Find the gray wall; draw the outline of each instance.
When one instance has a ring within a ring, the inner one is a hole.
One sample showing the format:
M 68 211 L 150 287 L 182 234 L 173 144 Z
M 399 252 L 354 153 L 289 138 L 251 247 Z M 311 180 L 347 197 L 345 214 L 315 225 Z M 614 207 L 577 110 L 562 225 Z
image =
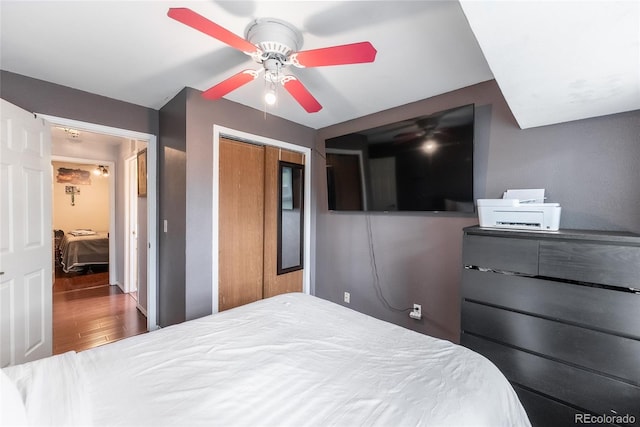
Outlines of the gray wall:
M 186 190 L 186 90 L 182 90 L 160 110 L 159 165 L 159 183 L 160 187 L 159 202 L 159 236 L 158 317 L 159 326 L 165 326 L 185 321 L 185 268 Z M 164 232 L 164 221 L 167 221 L 167 232 Z
M 181 137 L 186 153 L 185 183 L 182 187 L 186 203 L 179 199 L 166 200 L 168 195 L 165 187 L 162 195 L 160 220 L 161 225 L 168 208 L 174 217 L 171 223 L 184 223 L 186 232 L 182 235 L 168 234 L 162 238 L 161 263 L 170 263 L 160 268 L 184 272 L 183 281 L 170 283 L 161 278 L 161 309 L 164 313 L 161 317 L 173 323 L 203 316 L 212 312 L 212 244 L 213 128 L 214 124 L 261 136 L 308 147 L 313 146 L 316 131 L 282 119 L 242 105 L 222 99 L 214 102 L 203 99 L 199 90 L 187 88 L 161 109 L 161 145 L 176 144 Z M 165 164 L 165 169 L 160 171 L 161 181 L 173 179 L 174 170 Z M 163 300 L 169 286 L 180 289 L 170 291 L 170 301 Z M 180 246 L 184 244 L 184 253 L 178 257 Z M 184 139 L 179 135 L 186 124 Z M 166 132 L 173 132 L 169 143 Z M 181 293 L 179 298 L 175 292 Z M 171 123 L 165 121 L 171 118 Z
M 319 130 L 317 137 L 317 149 L 323 153 L 325 139 L 392 122 L 471 103 L 476 104 L 475 145 L 474 162 L 475 166 L 474 187 L 476 198 L 499 198 L 504 190 L 510 188 L 546 188 L 548 200 L 562 205 L 561 228 L 574 228 L 640 231 L 640 167 L 640 111 L 626 113 L 524 130 L 519 129 L 494 80 Z M 327 211 L 325 183 L 318 194 L 316 264 L 316 295 L 343 304 L 343 291 L 351 292 L 351 307 L 366 313 L 434 336 L 457 341 L 459 333 L 459 295 L 462 227 L 477 223 L 477 217 L 451 214 L 370 214 L 370 232 L 366 215 L 359 213 L 331 213 Z M 398 308 L 409 308 L 414 302 L 423 305 L 423 321 L 410 320 L 406 313 L 398 313 L 385 307 L 376 294 L 370 251 L 370 234 L 382 291 L 390 303 Z
M 158 111 L 137 105 L 63 86 L 5 71 L 0 69 L 0 97 L 28 111 L 97 124 L 156 135 L 158 134 Z
M 199 91 L 188 88 L 187 114 L 187 226 L 186 235 L 187 243 L 187 255 L 186 282 L 188 286 L 186 298 L 187 304 L 187 318 L 192 319 L 212 312 L 211 271 L 212 248 L 211 244 L 212 226 L 213 145 L 213 124 L 273 139 L 308 147 L 314 146 L 315 130 L 294 123 L 239 104 L 222 99 L 214 102 L 202 98 Z M 316 178 L 312 175 L 312 183 L 317 182 Z
M 640 111 L 524 130 L 518 128 L 495 82 L 491 81 L 464 89 L 316 131 L 226 100 L 212 102 L 203 100 L 197 90 L 185 89 L 163 109 L 163 131 L 159 142 L 166 147 L 186 153 L 186 158 L 175 162 L 176 170 L 184 180 L 172 196 L 165 192 L 166 181 L 161 187 L 159 223 L 173 209 L 168 236 L 160 235 L 160 272 L 159 316 L 166 315 L 170 323 L 211 313 L 211 287 L 212 129 L 215 124 L 309 147 L 316 146 L 312 153 L 312 222 L 315 264 L 311 264 L 312 288 L 318 296 L 341 303 L 344 290 L 351 292 L 352 308 L 417 330 L 454 341 L 458 339 L 459 317 L 460 247 L 463 226 L 477 223 L 477 217 L 448 214 L 375 214 L 368 218 L 381 289 L 391 304 L 405 309 L 415 302 L 423 305 L 425 319 L 416 323 L 406 315 L 386 309 L 376 296 L 370 252 L 369 228 L 365 214 L 327 213 L 324 155 L 324 139 L 469 103 L 476 103 L 475 197 L 499 197 L 506 188 L 546 187 L 549 201 L 560 202 L 563 208 L 561 227 L 640 231 L 640 167 Z M 0 97 L 30 111 L 158 135 L 158 111 L 3 71 L 0 75 Z M 162 176 L 170 179 L 172 171 L 163 157 L 159 162 Z M 172 276 L 181 277 L 176 286 L 162 278 Z M 171 234 L 174 224 L 185 227 L 181 233 Z M 172 254 L 181 253 L 178 264 Z

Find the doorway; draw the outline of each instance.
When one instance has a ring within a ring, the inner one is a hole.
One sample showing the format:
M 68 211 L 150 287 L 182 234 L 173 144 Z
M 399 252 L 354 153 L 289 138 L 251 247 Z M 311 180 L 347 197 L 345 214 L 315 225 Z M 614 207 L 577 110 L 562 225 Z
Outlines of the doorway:
M 146 148 L 147 143 L 109 135 L 52 126 L 51 133 L 53 176 L 53 225 L 55 238 L 54 251 L 54 281 L 52 301 L 53 355 L 71 351 L 81 351 L 147 331 L 146 302 L 137 298 L 138 271 L 130 272 L 126 267 L 138 264 L 136 247 L 131 250 L 126 235 L 129 228 L 146 230 L 146 226 L 138 227 L 138 196 L 135 192 L 131 201 L 131 188 L 137 188 L 137 168 L 135 151 Z M 92 158 L 65 157 L 59 155 L 85 155 Z M 129 158 L 124 154 L 130 151 L 135 153 Z M 124 233 L 120 230 L 122 223 L 126 224 Z M 118 234 L 123 234 L 123 240 L 117 241 Z M 121 205 L 116 210 L 116 199 Z M 127 274 L 123 276 L 123 263 Z
M 72 129 L 123 138 L 134 144 L 141 142 L 146 146 L 145 159 L 146 183 L 146 190 L 143 200 L 144 209 L 139 210 L 139 214 L 144 216 L 146 227 L 144 241 L 139 236 L 139 247 L 145 247 L 144 255 L 146 255 L 146 268 L 138 269 L 138 274 L 144 273 L 146 277 L 147 289 L 146 296 L 144 300 L 147 319 L 145 328 L 150 331 L 157 329 L 157 304 L 156 300 L 157 290 L 157 187 L 156 179 L 157 175 L 157 140 L 155 135 L 90 123 L 40 114 L 36 115 L 46 120 L 53 126 Z M 123 254 L 126 240 L 124 222 L 117 222 L 115 213 L 111 219 L 114 232 L 110 237 L 110 252 Z M 115 280 L 110 278 L 111 284 L 118 284 L 124 287 L 124 257 L 120 256 L 110 263 L 110 276 L 112 269 Z M 119 168 L 114 164 L 114 169 L 124 177 L 124 161 Z M 124 199 L 124 188 L 118 188 Z M 119 182 L 125 182 L 122 177 Z M 122 200 L 120 206 L 124 205 Z
M 54 268 L 57 276 L 68 275 L 72 277 L 74 273 L 101 272 L 106 273 L 106 283 L 115 283 L 116 277 L 115 262 L 116 264 L 115 243 L 109 237 L 115 235 L 115 182 L 114 175 L 115 163 L 111 160 L 70 157 L 52 154 L 52 202 L 52 223 L 54 231 Z M 92 239 L 90 245 L 94 252 L 85 254 L 81 257 L 69 255 L 66 259 L 62 259 L 61 246 L 72 237 L 79 239 L 83 236 L 72 236 L 68 233 L 80 234 L 81 229 L 87 233 L 86 239 Z M 58 135 L 61 130 L 52 129 L 52 151 L 64 152 L 57 147 L 63 143 Z M 70 282 L 67 291 L 73 287 Z
M 53 248 L 54 240 L 52 224 L 52 159 L 51 134 L 52 126 L 109 134 L 145 141 L 148 145 L 149 154 L 148 169 L 148 198 L 150 209 L 146 210 L 150 229 L 154 230 L 147 239 L 149 259 L 148 267 L 150 284 L 148 329 L 156 329 L 156 307 L 155 300 L 157 251 L 156 246 L 156 161 L 157 149 L 155 136 L 56 117 L 34 114 L 1 99 L 2 105 L 0 112 L 3 129 L 13 129 L 2 140 L 0 146 L 3 162 L 0 177 L 3 211 L 1 251 L 2 279 L 0 286 L 0 306 L 10 309 L 0 311 L 3 326 L 0 336 L 0 366 L 22 363 L 52 355 L 52 308 Z M 115 235 L 113 244 L 122 237 Z

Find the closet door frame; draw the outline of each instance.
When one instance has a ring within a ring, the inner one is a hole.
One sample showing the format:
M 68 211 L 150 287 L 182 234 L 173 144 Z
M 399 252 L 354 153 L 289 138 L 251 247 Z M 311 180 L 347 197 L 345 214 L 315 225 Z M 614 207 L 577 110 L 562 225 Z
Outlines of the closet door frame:
M 312 168 L 311 149 L 306 147 L 287 142 L 248 133 L 217 125 L 213 125 L 213 188 L 212 213 L 212 312 L 216 314 L 219 310 L 219 291 L 218 287 L 219 275 L 219 171 L 219 157 L 220 138 L 227 138 L 254 144 L 276 147 L 304 154 L 305 171 L 304 182 L 304 204 L 306 208 L 304 214 L 304 256 L 303 292 L 309 295 L 311 279 L 311 208 L 311 174 Z

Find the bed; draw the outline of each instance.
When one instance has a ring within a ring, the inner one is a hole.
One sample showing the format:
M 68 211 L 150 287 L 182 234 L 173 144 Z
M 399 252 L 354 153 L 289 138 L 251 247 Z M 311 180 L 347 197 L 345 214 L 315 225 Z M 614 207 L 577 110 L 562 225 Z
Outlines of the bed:
M 310 295 L 292 292 L 78 353 L 71 352 L 25 364 L 2 369 L 2 374 L 15 388 L 15 393 L 25 404 L 26 417 L 31 425 L 91 425 L 138 426 L 142 425 L 297 426 L 530 426 L 529 421 L 512 387 L 496 367 L 482 356 L 464 347 L 414 332 Z
M 107 232 L 102 232 L 83 230 L 69 232 L 65 234 L 61 241 L 59 249 L 60 253 L 60 261 L 63 271 L 67 273 L 74 271 L 79 271 L 88 266 L 109 264 L 109 237 Z

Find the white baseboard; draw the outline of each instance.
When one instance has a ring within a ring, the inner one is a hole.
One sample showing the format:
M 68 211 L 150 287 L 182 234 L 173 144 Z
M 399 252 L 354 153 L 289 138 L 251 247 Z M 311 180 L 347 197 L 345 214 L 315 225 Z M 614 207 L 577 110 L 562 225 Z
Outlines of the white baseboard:
M 137 304 L 137 308 L 146 318 L 147 316 L 147 312 L 138 302 Z

